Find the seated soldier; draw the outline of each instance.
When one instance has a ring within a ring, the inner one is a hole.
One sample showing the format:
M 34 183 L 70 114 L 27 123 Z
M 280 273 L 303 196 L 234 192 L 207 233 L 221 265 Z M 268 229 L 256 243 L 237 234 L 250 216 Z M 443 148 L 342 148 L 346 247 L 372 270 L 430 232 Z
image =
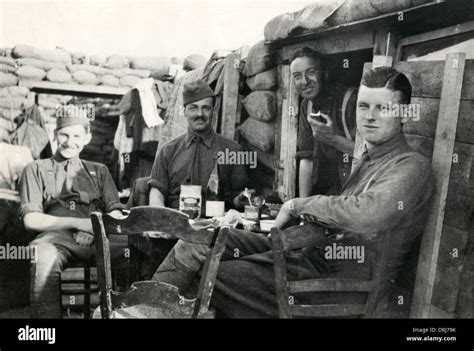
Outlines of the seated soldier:
M 85 117 L 58 117 L 55 138 L 57 142 L 57 152 L 53 157 L 32 162 L 25 167 L 21 180 L 21 205 L 20 214 L 26 229 L 39 233 L 29 245 L 34 248 L 36 256 L 31 268 L 31 278 L 30 297 L 32 318 L 60 318 L 59 287 L 60 272 L 69 264 L 76 261 L 94 263 L 94 255 L 95 249 L 92 245 L 94 240 L 92 225 L 89 216 L 91 212 L 98 211 L 109 213 L 117 217 L 121 216 L 121 207 L 117 191 L 110 173 L 105 165 L 79 159 L 80 152 L 91 139 L 89 119 Z
M 157 155 L 151 173 L 151 179 L 147 182 L 150 188 L 149 205 L 154 206 L 167 207 L 179 209 L 180 185 L 200 185 L 205 192 L 210 177 L 218 158 L 218 153 L 227 151 L 234 152 L 242 151 L 240 145 L 217 134 L 213 130 L 211 125 L 213 113 L 214 99 L 214 91 L 202 80 L 197 80 L 184 85 L 183 96 L 184 113 L 188 123 L 188 132 L 162 146 Z M 227 209 L 232 208 L 243 209 L 245 202 L 242 192 L 248 181 L 246 166 L 242 165 L 218 163 L 219 189 L 219 200 L 224 201 Z
M 402 132 L 403 119 L 394 118 L 385 107 L 410 103 L 411 86 L 406 76 L 390 67 L 380 67 L 366 73 L 362 79 L 357 102 L 357 126 L 364 141 L 366 149 L 358 165 L 343 188 L 340 196 L 318 195 L 290 200 L 284 204 L 276 220 L 276 227 L 283 228 L 291 219 L 306 216 L 352 240 L 352 245 L 359 245 L 374 250 L 373 241 L 383 233 L 389 234 L 390 243 L 384 284 L 392 283 L 399 271 L 406 253 L 410 251 L 415 239 L 421 232 L 427 217 L 434 185 L 429 161 L 409 147 Z M 227 317 L 278 317 L 274 280 L 272 247 L 268 237 L 231 229 L 221 261 L 210 306 Z M 340 262 L 330 260 L 320 248 L 308 247 L 287 253 L 287 268 L 288 280 L 301 280 L 325 277 L 370 278 L 369 260 L 355 260 L 347 259 Z M 182 294 L 186 293 L 205 260 L 206 247 L 179 241 L 152 278 L 177 286 Z M 323 294 L 312 295 L 312 301 L 320 303 L 362 303 L 360 294 L 353 295 Z M 301 230 L 307 229 L 313 236 L 326 234 L 314 230 L 314 224 L 308 223 Z M 374 251 L 365 253 L 368 258 Z

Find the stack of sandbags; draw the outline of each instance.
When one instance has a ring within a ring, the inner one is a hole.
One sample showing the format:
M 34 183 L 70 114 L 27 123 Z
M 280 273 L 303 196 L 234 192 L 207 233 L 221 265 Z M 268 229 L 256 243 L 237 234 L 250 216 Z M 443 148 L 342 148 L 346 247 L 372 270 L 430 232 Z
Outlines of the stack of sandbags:
M 18 82 L 18 78 L 15 74 L 17 67 L 15 61 L 12 57 L 6 56 L 0 56 L 0 97 L 18 96 L 16 88 Z M 25 97 L 28 92 L 27 90 L 23 89 L 20 91 L 25 92 L 26 90 Z M 10 87 L 16 87 L 12 89 L 10 92 Z M 14 92 L 14 94 L 11 93 Z
M 275 61 L 274 52 L 264 45 L 264 41 L 260 41 L 252 47 L 248 53 L 243 73 L 246 77 L 246 84 L 253 91 L 242 100 L 243 106 L 249 117 L 239 128 L 241 136 L 246 140 L 249 145 L 256 149 L 259 160 L 264 159 L 271 159 L 273 156 L 273 149 L 275 141 L 275 118 L 277 111 L 277 96 L 275 91 L 278 85 L 277 76 L 277 70 L 275 66 Z
M 39 81 L 37 80 L 42 80 L 48 75 L 48 71 L 55 69 L 53 76 L 54 77 L 59 74 L 62 77 L 61 73 L 65 71 L 66 64 L 72 63 L 71 56 L 67 51 L 58 48 L 50 50 L 46 49 L 40 49 L 32 46 L 24 45 L 16 45 L 12 51 L 12 56 L 17 58 L 16 63 L 19 66 L 15 73 L 21 79 Z
M 55 117 L 58 110 L 62 105 L 67 105 L 71 101 L 73 97 L 64 95 L 46 94 L 38 94 L 38 106 L 44 109 L 45 112 L 48 117 L 45 120 L 46 123 L 50 123 L 55 124 L 56 122 Z

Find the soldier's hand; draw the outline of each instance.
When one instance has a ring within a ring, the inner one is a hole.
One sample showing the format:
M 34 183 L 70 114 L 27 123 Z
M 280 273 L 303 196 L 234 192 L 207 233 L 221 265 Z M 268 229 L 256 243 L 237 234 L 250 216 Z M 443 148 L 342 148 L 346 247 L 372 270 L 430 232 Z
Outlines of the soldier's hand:
M 91 246 L 94 241 L 94 236 L 91 234 L 86 232 L 80 231 L 77 232 L 73 234 L 73 236 L 74 239 L 77 244 L 83 246 Z
M 318 116 L 319 116 L 326 120 L 326 123 L 321 122 L 309 115 L 307 119 L 312 128 L 313 136 L 317 138 L 317 140 L 327 144 L 332 144 L 335 140 L 337 134 L 334 127 L 334 124 L 330 116 L 323 113 L 319 113 Z

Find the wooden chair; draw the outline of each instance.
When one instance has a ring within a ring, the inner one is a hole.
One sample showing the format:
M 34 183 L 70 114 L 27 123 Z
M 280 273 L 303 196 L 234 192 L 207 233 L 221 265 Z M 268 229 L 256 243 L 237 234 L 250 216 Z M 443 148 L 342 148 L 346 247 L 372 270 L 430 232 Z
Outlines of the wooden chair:
M 326 238 L 326 228 L 313 223 L 315 229 L 314 233 L 302 233 L 297 230 L 286 230 L 283 236 L 282 231 L 276 228 L 271 229 L 271 239 L 274 255 L 275 285 L 280 318 L 305 317 L 363 317 L 368 318 L 373 317 L 378 304 L 384 293 L 383 274 L 386 267 L 389 235 L 385 233 L 377 243 L 377 250 L 378 254 L 373 257 L 371 280 L 362 280 L 347 278 L 322 278 L 298 281 L 287 281 L 287 271 L 284 253 L 289 250 L 299 249 L 305 247 L 331 245 L 338 240 Z M 367 293 L 366 303 L 356 304 L 330 304 L 308 305 L 298 305 L 290 303 L 291 294 L 309 292 L 358 292 Z
M 96 279 L 92 278 L 91 271 L 94 267 L 92 267 L 86 263 L 77 263 L 61 272 L 60 277 L 60 294 L 61 318 L 66 310 L 69 315 L 69 309 L 77 307 L 82 307 L 84 319 L 89 319 L 91 315 L 92 298 L 94 294 L 97 294 L 98 290 Z
M 102 319 L 115 318 L 214 318 L 214 312 L 208 309 L 221 256 L 225 248 L 225 244 L 228 234 L 228 227 L 196 230 L 191 227 L 188 220 L 188 216 L 181 212 L 172 209 L 144 206 L 132 208 L 128 217 L 121 219 L 116 219 L 108 215 L 103 215 L 97 212 L 91 214 L 95 238 L 97 266 L 100 300 L 100 310 Z M 126 235 L 146 234 L 148 232 L 165 232 L 174 236 L 179 239 L 198 244 L 204 244 L 209 246 L 209 251 L 201 272 L 201 277 L 196 299 L 187 299 L 180 295 L 177 287 L 157 281 L 143 281 L 132 284 L 131 288 L 125 292 L 119 293 L 112 290 L 111 268 L 109 246 L 107 235 L 113 234 Z

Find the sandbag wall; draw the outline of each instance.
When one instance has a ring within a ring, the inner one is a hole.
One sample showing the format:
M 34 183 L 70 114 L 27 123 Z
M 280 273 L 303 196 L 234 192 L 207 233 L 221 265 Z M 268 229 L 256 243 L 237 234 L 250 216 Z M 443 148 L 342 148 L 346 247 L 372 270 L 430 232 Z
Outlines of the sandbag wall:
M 256 182 L 263 192 L 271 191 L 273 187 L 275 167 L 274 163 L 275 155 L 274 147 L 275 143 L 276 126 L 275 122 L 278 109 L 277 106 L 277 95 L 276 91 L 278 87 L 276 62 L 274 53 L 261 41 L 252 46 L 247 56 L 243 72 L 245 79 L 244 95 L 242 100 L 243 110 L 243 117 L 248 116 L 243 122 L 238 129 L 241 138 L 240 142 L 246 149 L 257 152 L 257 168 L 249 171 L 252 182 Z
M 184 58 L 159 56 L 143 57 L 130 57 L 114 55 L 108 57 L 96 56 L 90 56 L 80 53 L 72 53 L 60 48 L 49 50 L 26 45 L 17 45 L 12 49 L 0 49 L 0 86 L 17 86 L 19 80 L 38 81 L 49 81 L 59 83 L 94 85 L 101 85 L 115 87 L 133 87 L 140 79 L 149 78 L 160 80 L 172 80 L 187 71 L 195 69 L 204 65 L 206 61 L 204 57 L 194 54 Z

